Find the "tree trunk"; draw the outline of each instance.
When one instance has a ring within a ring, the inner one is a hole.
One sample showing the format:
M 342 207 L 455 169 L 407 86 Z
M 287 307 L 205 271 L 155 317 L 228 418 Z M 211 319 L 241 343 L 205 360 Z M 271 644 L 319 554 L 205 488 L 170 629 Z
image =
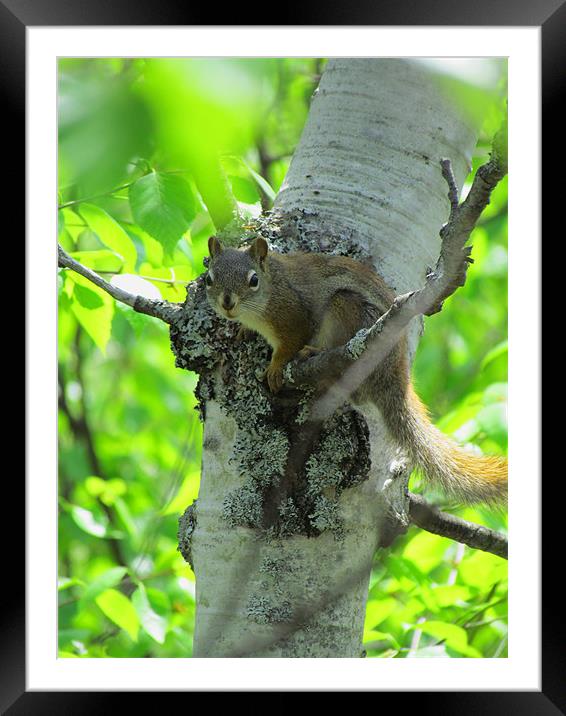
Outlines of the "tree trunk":
M 361 416 L 352 410 L 341 411 L 316 431 L 305 420 L 305 396 L 293 390 L 274 401 L 257 379 L 257 372 L 266 366 L 268 348 L 260 337 L 238 346 L 234 341 L 234 327 L 218 320 L 208 308 L 201 285 L 192 290 L 180 319 L 171 331 L 178 365 L 201 372 L 198 394 L 205 419 L 201 488 L 198 499 L 181 520 L 180 546 L 195 570 L 197 606 L 194 651 L 195 657 L 357 657 L 362 655 L 362 635 L 371 563 L 377 547 L 385 547 L 407 523 L 407 474 L 377 410 Z M 448 214 L 447 188 L 441 174 L 440 158 L 449 157 L 460 187 L 468 171 L 477 134 L 419 63 L 394 59 L 338 59 L 329 62 L 312 103 L 308 122 L 271 215 L 261 219 L 255 229 L 280 250 L 332 251 L 369 259 L 397 294 L 420 287 L 439 255 L 439 231 Z M 420 328 L 418 321 L 410 330 L 410 352 L 414 351 Z M 265 517 L 276 512 L 276 527 Z M 277 515 L 277 501 L 282 497 L 284 505 Z

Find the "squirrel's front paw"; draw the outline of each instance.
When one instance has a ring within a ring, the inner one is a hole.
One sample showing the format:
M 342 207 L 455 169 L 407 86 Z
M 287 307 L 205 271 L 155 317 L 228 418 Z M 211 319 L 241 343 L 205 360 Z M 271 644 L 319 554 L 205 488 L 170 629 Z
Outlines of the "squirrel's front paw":
M 269 366 L 266 372 L 266 376 L 269 387 L 272 393 L 277 393 L 281 388 L 283 384 L 283 372 L 282 368 L 274 367 Z

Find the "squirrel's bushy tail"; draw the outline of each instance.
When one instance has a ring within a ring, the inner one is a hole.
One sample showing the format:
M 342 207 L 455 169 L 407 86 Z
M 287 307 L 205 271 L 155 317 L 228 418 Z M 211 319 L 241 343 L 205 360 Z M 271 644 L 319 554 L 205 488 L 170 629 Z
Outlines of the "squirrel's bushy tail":
M 404 399 L 399 401 L 399 395 L 393 395 L 388 391 L 382 391 L 378 402 L 391 432 L 407 452 L 415 468 L 422 472 L 426 479 L 456 500 L 469 503 L 505 504 L 507 499 L 507 462 L 505 458 L 494 456 L 479 456 L 467 451 L 459 446 L 432 424 L 428 416 L 428 411 L 415 393 L 409 381 L 404 390 Z

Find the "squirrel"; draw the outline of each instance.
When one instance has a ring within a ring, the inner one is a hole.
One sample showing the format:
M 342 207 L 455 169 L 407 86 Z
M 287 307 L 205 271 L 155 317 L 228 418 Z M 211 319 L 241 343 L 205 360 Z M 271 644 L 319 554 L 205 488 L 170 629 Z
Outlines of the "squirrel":
M 271 392 L 277 393 L 283 385 L 283 368 L 293 358 L 306 358 L 320 351 L 344 345 L 361 329 L 370 327 L 393 303 L 395 294 L 373 269 L 349 257 L 314 253 L 280 253 L 268 250 L 267 241 L 257 237 L 247 249 L 225 248 L 217 237 L 211 236 L 208 242 L 210 258 L 205 283 L 209 303 L 222 318 L 240 323 L 239 339 L 249 332 L 258 332 L 274 350 L 265 375 Z M 415 467 L 430 481 L 456 500 L 467 503 L 501 504 L 507 501 L 507 460 L 501 457 L 476 455 L 463 449 L 431 423 L 427 410 L 412 388 L 407 350 L 407 340 L 404 334 L 385 359 L 381 361 L 350 399 L 355 405 L 370 401 L 379 409 L 390 432 Z

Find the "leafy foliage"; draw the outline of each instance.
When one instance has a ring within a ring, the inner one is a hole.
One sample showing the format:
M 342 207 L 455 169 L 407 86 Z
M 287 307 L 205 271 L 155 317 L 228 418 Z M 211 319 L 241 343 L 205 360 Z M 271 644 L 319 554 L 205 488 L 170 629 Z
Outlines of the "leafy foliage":
M 190 185 L 183 177 L 172 174 L 152 172 L 131 185 L 129 192 L 129 201 L 134 219 L 140 227 L 159 242 L 168 256 L 171 256 L 178 241 L 189 228 L 191 222 L 195 216 L 195 202 Z
M 59 241 L 76 259 L 132 292 L 174 301 L 184 300 L 186 283 L 201 272 L 208 237 L 235 207 L 252 216 L 269 206 L 284 177 L 305 120 L 323 61 L 310 59 L 176 61 L 110 58 L 60 60 Z M 166 327 L 113 301 L 106 293 L 71 271 L 59 275 L 59 644 L 62 657 L 184 657 L 191 654 L 194 613 L 194 575 L 177 550 L 177 518 L 198 493 L 202 436 L 194 399 L 195 375 L 175 369 Z M 387 554 L 377 554 L 370 585 L 364 642 L 369 657 L 506 657 L 507 562 L 412 528 Z M 444 431 L 487 452 L 506 453 L 507 309 L 507 187 L 505 181 L 497 190 L 472 238 L 474 263 L 465 286 L 446 302 L 443 312 L 427 320 L 414 368 L 417 389 Z M 493 89 L 473 168 L 485 160 L 490 133 L 501 118 L 504 94 Z M 499 530 L 507 528 L 503 514 L 454 505 L 457 514 Z M 486 92 L 457 81 L 462 107 L 486 97 Z

